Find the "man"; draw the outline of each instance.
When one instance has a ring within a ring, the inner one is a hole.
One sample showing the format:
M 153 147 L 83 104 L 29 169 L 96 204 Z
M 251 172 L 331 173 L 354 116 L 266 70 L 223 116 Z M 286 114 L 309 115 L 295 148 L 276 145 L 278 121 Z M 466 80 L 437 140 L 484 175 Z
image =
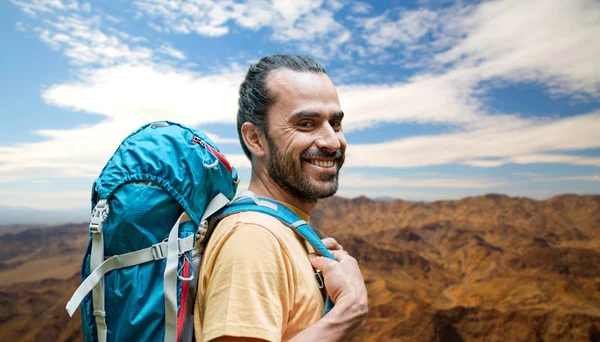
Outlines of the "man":
M 245 212 L 224 218 L 217 226 L 206 248 L 201 266 L 195 315 L 195 332 L 197 341 L 335 341 L 346 340 L 364 326 L 367 313 L 367 295 L 362 275 L 355 259 L 348 255 L 333 238 L 322 240 L 337 260 L 316 256 L 308 243 L 298 238 L 293 231 L 271 216 L 253 212 Z M 277 55 L 264 58 L 250 68 L 240 88 L 238 119 L 238 132 L 242 148 L 252 164 L 252 175 L 248 189 L 257 195 L 277 200 L 291 209 L 308 222 L 310 213 L 319 199 L 334 196 L 338 187 L 338 173 L 343 163 L 346 144 L 342 128 L 343 115 L 335 88 L 322 66 L 310 58 L 297 56 Z M 322 270 L 327 292 L 335 304 L 334 308 L 324 316 L 324 298 L 315 280 L 315 269 Z

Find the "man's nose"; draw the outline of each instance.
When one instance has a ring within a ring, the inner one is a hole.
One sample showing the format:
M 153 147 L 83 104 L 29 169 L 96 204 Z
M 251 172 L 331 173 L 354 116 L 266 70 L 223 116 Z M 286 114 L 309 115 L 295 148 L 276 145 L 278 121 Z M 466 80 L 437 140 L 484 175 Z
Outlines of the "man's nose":
M 326 149 L 332 152 L 336 151 L 341 148 L 341 143 L 339 137 L 338 139 L 337 133 L 330 124 L 325 124 L 319 132 L 320 135 L 316 141 L 316 146 L 321 149 Z

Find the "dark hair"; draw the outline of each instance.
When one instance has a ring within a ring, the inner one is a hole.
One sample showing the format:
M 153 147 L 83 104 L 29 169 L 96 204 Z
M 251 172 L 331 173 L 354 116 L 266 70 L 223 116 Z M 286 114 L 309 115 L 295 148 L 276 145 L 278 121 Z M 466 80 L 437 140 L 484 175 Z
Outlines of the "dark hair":
M 250 66 L 245 78 L 240 87 L 239 92 L 237 123 L 237 129 L 240 142 L 243 150 L 247 157 L 251 160 L 251 155 L 242 137 L 241 128 L 244 122 L 249 122 L 260 128 L 262 133 L 268 135 L 268 125 L 267 114 L 269 109 L 274 102 L 275 98 L 268 90 L 266 82 L 268 76 L 274 71 L 287 69 L 298 72 L 327 73 L 322 65 L 309 57 L 305 56 L 277 55 L 273 55 L 262 58 L 259 62 Z

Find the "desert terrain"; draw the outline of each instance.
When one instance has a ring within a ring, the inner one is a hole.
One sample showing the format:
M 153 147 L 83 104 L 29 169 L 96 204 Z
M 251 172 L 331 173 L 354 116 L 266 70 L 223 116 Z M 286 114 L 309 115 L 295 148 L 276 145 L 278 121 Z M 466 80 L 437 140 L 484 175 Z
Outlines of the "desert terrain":
M 335 237 L 361 264 L 369 294 L 369 318 L 365 328 L 355 341 L 600 341 L 600 196 L 563 195 L 544 200 L 491 195 L 425 203 L 399 200 L 376 201 L 363 197 L 352 199 L 334 197 L 320 202 L 312 214 L 312 223 L 325 235 Z M 63 306 L 79 283 L 79 268 L 87 240 L 87 224 L 84 222 L 50 227 L 26 226 L 0 226 L 0 341 L 80 341 L 79 312 L 70 320 Z

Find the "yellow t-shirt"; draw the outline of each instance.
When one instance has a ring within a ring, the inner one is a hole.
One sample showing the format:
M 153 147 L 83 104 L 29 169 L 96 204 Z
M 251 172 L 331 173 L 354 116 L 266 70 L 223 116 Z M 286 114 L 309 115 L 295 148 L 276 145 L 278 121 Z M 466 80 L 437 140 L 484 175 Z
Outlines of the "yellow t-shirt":
M 194 317 L 195 336 L 197 341 L 207 341 L 222 336 L 238 336 L 256 338 L 272 341 L 287 341 L 313 323 L 321 318 L 324 308 L 324 300 L 315 280 L 314 270 L 307 257 L 308 251 L 313 251 L 312 247 L 277 219 L 268 215 L 255 212 L 242 212 L 224 218 L 216 227 L 202 257 Z M 308 222 L 308 216 L 298 209 L 288 205 L 293 210 L 303 219 Z

